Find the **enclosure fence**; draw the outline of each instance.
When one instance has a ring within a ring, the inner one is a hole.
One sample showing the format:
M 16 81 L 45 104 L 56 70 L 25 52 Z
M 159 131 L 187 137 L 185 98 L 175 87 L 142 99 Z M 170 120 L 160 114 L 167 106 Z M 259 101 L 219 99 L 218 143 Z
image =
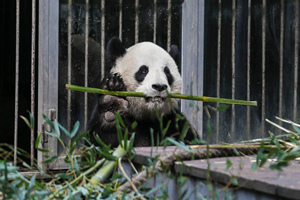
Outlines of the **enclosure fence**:
M 266 124 L 265 119 L 277 116 L 298 122 L 299 92 L 299 1 L 237 0 L 226 1 L 218 0 L 204 2 L 205 13 L 200 14 L 205 18 L 204 28 L 204 47 L 203 90 L 205 96 L 213 96 L 225 98 L 253 100 L 258 101 L 258 108 L 232 106 L 224 112 L 217 112 L 208 117 L 206 115 L 207 107 L 204 106 L 204 138 L 210 134 L 206 132 L 206 124 L 210 121 L 214 127 L 212 142 L 233 141 L 264 137 L 271 128 Z M 31 93 L 31 101 L 30 113 L 38 119 L 37 113 L 51 114 L 51 120 L 58 119 L 69 131 L 77 119 L 81 122 L 83 131 L 88 127 L 88 119 L 98 98 L 87 94 L 76 94 L 65 90 L 65 84 L 75 84 L 93 87 L 98 87 L 105 73 L 105 46 L 110 38 L 117 35 L 127 47 L 141 41 L 152 41 L 169 51 L 171 44 L 178 44 L 181 48 L 181 1 L 176 0 L 158 1 L 160 0 L 146 1 L 134 0 L 130 1 L 120 0 L 111 1 L 107 0 L 96 1 L 88 0 L 83 1 L 67 0 L 62 0 L 51 5 L 47 2 L 32 0 L 31 21 L 31 83 L 30 87 Z M 19 104 L 21 100 L 19 96 L 20 78 L 20 27 L 20 0 L 16 0 L 16 23 L 15 82 L 14 123 L 14 164 L 17 165 L 17 148 L 21 141 L 17 141 L 18 136 Z M 37 23 L 43 20 L 50 21 L 51 25 L 44 31 L 57 31 L 57 35 L 49 34 L 55 44 L 55 49 L 51 48 L 50 42 L 44 47 L 50 51 L 47 60 L 48 66 L 36 69 L 36 55 L 43 58 L 44 54 L 40 46 L 37 54 L 37 35 L 43 35 L 41 23 L 37 32 Z M 36 134 L 49 128 L 37 123 L 39 127 L 31 130 L 30 138 L 30 160 L 32 167 L 35 159 L 34 141 Z M 43 138 L 42 143 L 47 144 L 49 149 L 56 148 L 55 154 L 59 155 L 62 151 L 59 146 L 52 144 L 50 139 Z M 42 13 L 44 4 L 48 6 L 48 18 L 52 13 L 56 17 L 47 19 Z M 39 100 L 37 108 L 36 98 L 41 96 L 40 91 L 51 93 Z M 46 83 L 42 78 L 36 79 L 43 75 L 53 82 Z M 55 103 L 48 103 L 52 97 Z M 45 104 L 47 109 L 40 110 Z M 198 66 L 191 66 L 196 70 Z M 184 65 L 181 70 L 186 70 Z M 37 91 L 37 86 L 42 88 Z

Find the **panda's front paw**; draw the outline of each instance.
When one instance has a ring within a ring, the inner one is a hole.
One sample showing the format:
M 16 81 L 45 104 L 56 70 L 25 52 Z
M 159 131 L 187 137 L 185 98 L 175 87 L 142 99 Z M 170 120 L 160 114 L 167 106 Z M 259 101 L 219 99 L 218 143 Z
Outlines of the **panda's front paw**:
M 121 78 L 120 74 L 116 73 L 114 74 L 110 74 L 106 77 L 104 81 L 105 81 L 104 84 L 103 89 L 105 89 L 113 91 L 126 91 L 126 87 L 124 83 L 122 78 Z
M 117 112 L 120 112 L 121 117 L 125 120 L 128 116 L 128 102 L 126 99 L 117 97 L 115 96 L 108 95 L 104 95 L 99 99 L 98 110 L 101 116 L 100 118 L 105 120 L 102 123 L 103 126 L 114 126 L 115 124 L 115 116 Z

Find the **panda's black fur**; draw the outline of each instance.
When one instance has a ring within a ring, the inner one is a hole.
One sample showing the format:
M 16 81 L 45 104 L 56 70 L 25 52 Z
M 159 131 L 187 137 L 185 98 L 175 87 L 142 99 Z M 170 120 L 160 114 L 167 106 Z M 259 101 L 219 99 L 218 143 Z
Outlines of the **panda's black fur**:
M 100 84 L 100 88 L 104 89 L 120 91 L 141 91 L 150 95 L 148 98 L 130 97 L 124 98 L 107 95 L 99 95 L 99 101 L 95 108 L 89 123 L 89 129 L 92 134 L 94 132 L 99 135 L 102 141 L 114 147 L 118 146 L 118 139 L 115 124 L 115 113 L 119 111 L 126 125 L 130 131 L 135 132 L 135 137 L 134 146 L 151 146 L 151 130 L 152 128 L 155 144 L 158 138 L 162 139 L 161 129 L 159 121 L 156 113 L 163 114 L 163 127 L 170 123 L 165 136 L 172 137 L 179 141 L 180 134 L 184 127 L 188 127 L 184 141 L 187 143 L 197 137 L 197 134 L 180 111 L 178 107 L 178 100 L 171 99 L 171 101 L 166 98 L 166 89 L 171 93 L 175 92 L 179 93 L 181 89 L 181 79 L 178 68 L 179 56 L 178 46 L 172 45 L 170 52 L 168 53 L 152 43 L 141 43 L 130 48 L 126 49 L 117 37 L 110 39 L 106 49 L 106 75 Z M 131 125 L 135 120 L 138 126 L 133 130 L 131 130 Z M 91 140 L 92 144 L 96 142 L 92 135 Z M 159 64 L 153 67 L 152 63 Z M 158 111 L 154 110 L 157 105 Z M 142 85 L 150 83 L 152 85 Z M 178 115 L 183 116 L 178 119 Z M 147 52 L 148 48 L 151 52 Z M 146 77 L 148 75 L 153 77 Z

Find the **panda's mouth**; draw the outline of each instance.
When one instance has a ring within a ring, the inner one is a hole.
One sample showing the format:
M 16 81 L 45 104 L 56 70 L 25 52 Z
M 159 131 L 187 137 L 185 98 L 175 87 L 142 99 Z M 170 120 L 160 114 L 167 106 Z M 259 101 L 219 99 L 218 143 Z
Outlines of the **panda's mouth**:
M 166 97 L 156 96 L 152 97 L 147 97 L 145 98 L 147 103 L 151 102 L 154 103 L 163 103 L 166 99 Z

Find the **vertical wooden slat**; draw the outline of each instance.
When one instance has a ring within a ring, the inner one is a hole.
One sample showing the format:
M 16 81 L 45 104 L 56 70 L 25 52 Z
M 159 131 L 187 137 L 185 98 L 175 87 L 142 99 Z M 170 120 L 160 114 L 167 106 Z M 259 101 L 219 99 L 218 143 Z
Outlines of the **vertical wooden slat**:
M 72 68 L 72 44 L 71 46 L 72 40 L 72 35 L 71 37 L 72 31 L 72 0 L 68 0 L 68 84 L 71 84 Z M 68 99 L 67 104 L 67 128 L 70 132 L 71 128 L 71 92 L 72 91 L 68 90 L 68 94 L 67 99 Z
M 222 14 L 221 10 L 222 6 L 222 0 L 219 0 L 218 3 L 218 29 L 217 44 L 218 42 L 217 51 L 217 97 L 220 98 L 220 84 L 221 76 L 220 78 L 221 70 L 221 24 Z M 219 141 L 220 123 L 220 115 L 218 111 L 216 114 L 216 143 L 220 142 Z M 219 105 L 219 103 L 217 103 L 217 108 Z
M 247 34 L 247 101 L 250 101 L 250 93 L 251 95 L 250 86 L 250 77 L 251 79 L 250 72 L 251 66 L 250 62 L 251 56 L 251 0 L 248 0 L 248 9 Z M 247 106 L 247 138 L 249 141 L 250 137 L 250 124 L 251 120 L 250 113 L 250 106 Z
M 266 53 L 266 0 L 263 0 L 262 3 L 262 42 L 262 101 L 261 120 L 261 127 L 262 133 L 261 137 L 264 137 L 265 133 L 265 102 L 266 104 L 265 99 L 266 99 L 265 94 L 265 89 L 266 89 L 265 85 L 266 79 L 265 81 L 266 56 L 265 51 Z
M 123 24 L 122 20 L 123 16 L 123 11 L 122 13 L 123 9 L 122 6 L 123 8 L 123 0 L 119 0 L 119 37 L 121 41 L 122 39 L 122 22 Z
M 294 93 L 293 106 L 294 104 L 293 111 L 293 121 L 298 121 L 297 118 L 297 102 L 298 94 L 297 96 L 298 90 L 298 74 L 299 56 L 299 8 L 299 1 L 295 1 L 295 40 L 294 59 Z
M 281 0 L 280 11 L 280 38 L 279 61 L 279 117 L 282 118 L 283 100 L 283 49 L 284 31 L 284 0 Z M 279 121 L 279 125 L 282 125 L 282 123 L 283 122 Z
M 58 44 L 59 39 L 58 35 L 59 25 L 59 2 L 57 1 L 39 0 L 38 4 L 39 6 L 39 12 L 38 23 L 39 21 L 38 48 L 39 54 L 38 61 L 38 105 L 38 112 L 37 116 L 38 120 L 38 133 L 42 133 L 47 127 L 43 126 L 44 124 L 44 120 L 42 114 L 48 115 L 50 109 L 53 111 L 57 111 L 58 105 L 58 76 L 59 42 Z M 58 146 L 57 142 L 57 138 L 49 137 L 48 143 L 45 142 L 44 135 L 38 148 L 44 148 L 52 151 L 47 156 L 57 156 Z M 38 151 L 38 166 L 44 169 L 47 167 L 41 163 L 43 162 L 44 155 L 42 152 Z
M 234 0 L 232 0 L 232 47 L 231 45 L 232 53 L 231 61 L 232 67 L 232 99 L 235 99 L 235 44 L 236 20 L 236 1 Z M 231 108 L 231 135 L 234 140 L 235 138 L 235 116 L 236 118 L 235 111 L 235 105 L 232 105 Z
M 14 126 L 14 165 L 17 165 L 17 147 L 18 143 L 17 139 L 18 133 L 18 113 L 19 89 L 19 47 L 20 41 L 19 43 L 20 29 L 20 0 L 16 0 L 16 50 L 15 77 L 15 107 Z
M 47 68 L 48 77 L 43 80 L 47 82 L 47 86 L 49 89 L 47 95 L 47 99 L 43 102 L 49 105 L 45 105 L 46 109 L 43 113 L 47 115 L 51 118 L 57 119 L 58 113 L 57 115 L 58 105 L 58 89 L 59 75 L 58 71 L 59 67 L 59 42 L 58 44 L 59 38 L 59 1 L 49 1 L 45 0 L 49 9 L 48 24 L 45 24 L 49 27 L 47 38 L 45 38 L 49 40 L 49 48 L 47 52 L 48 59 Z M 49 137 L 48 141 L 48 148 L 52 151 L 47 155 L 52 156 L 58 156 L 58 146 L 59 146 L 57 138 Z
M 183 85 L 182 92 L 188 94 L 193 93 L 191 94 L 203 95 L 203 60 L 204 56 L 203 52 L 204 48 L 204 4 L 205 0 L 190 0 L 184 2 L 182 6 L 182 71 Z M 183 112 L 192 123 L 192 124 L 198 132 L 199 136 L 202 137 L 202 126 L 203 114 L 202 110 L 203 106 L 202 102 L 195 102 L 195 107 L 192 108 L 189 106 L 191 102 L 183 101 L 181 105 Z M 200 112 L 197 112 L 197 108 L 199 108 Z
M 48 37 L 49 31 L 49 4 L 47 0 L 39 0 L 39 15 L 38 19 L 39 23 L 39 31 L 38 38 L 39 36 L 38 49 L 39 53 L 38 62 L 38 69 L 39 73 L 38 78 L 38 116 L 37 114 L 38 122 L 38 132 L 41 133 L 45 130 L 44 124 L 44 120 L 41 114 L 45 114 L 48 108 L 47 102 L 49 90 L 48 83 L 48 76 L 49 78 L 48 69 L 49 58 L 48 54 L 49 46 L 49 41 Z M 38 166 L 45 169 L 45 165 L 42 165 L 43 158 L 44 156 L 42 152 L 38 150 L 37 154 L 38 162 Z M 39 148 L 47 148 L 47 144 L 41 142 L 39 145 Z M 44 141 L 44 136 L 42 136 L 42 141 Z
M 88 50 L 89 46 L 88 47 L 89 35 L 89 0 L 86 0 L 86 7 L 85 24 L 85 73 L 84 84 L 86 88 L 88 85 L 88 54 L 89 54 Z M 88 108 L 88 94 L 86 93 L 84 93 L 84 130 L 87 130 Z
M 157 25 L 157 0 L 154 0 L 154 4 L 153 19 L 153 31 L 154 29 L 153 34 L 153 43 L 156 43 L 156 39 Z
M 172 4 L 172 0 L 168 0 L 168 5 L 167 9 L 168 13 L 168 19 L 167 30 L 168 28 L 167 32 L 168 30 L 167 37 L 167 51 L 170 51 L 171 43 L 171 19 L 172 15 L 171 10 Z
M 105 66 L 104 68 L 105 62 L 105 0 L 101 0 L 101 80 L 103 79 L 105 72 Z
M 35 58 L 36 44 L 36 4 L 36 0 L 32 0 L 32 33 L 31 38 L 32 42 L 31 51 L 31 113 L 34 118 L 35 118 L 35 74 L 35 64 L 36 56 Z M 31 137 L 30 141 L 31 149 L 31 158 L 30 156 L 31 163 L 32 168 L 34 164 L 34 158 L 35 154 L 34 147 L 34 138 L 35 140 L 34 133 L 35 129 L 33 127 L 31 130 Z
M 135 43 L 138 43 L 139 39 L 139 0 L 135 0 Z

